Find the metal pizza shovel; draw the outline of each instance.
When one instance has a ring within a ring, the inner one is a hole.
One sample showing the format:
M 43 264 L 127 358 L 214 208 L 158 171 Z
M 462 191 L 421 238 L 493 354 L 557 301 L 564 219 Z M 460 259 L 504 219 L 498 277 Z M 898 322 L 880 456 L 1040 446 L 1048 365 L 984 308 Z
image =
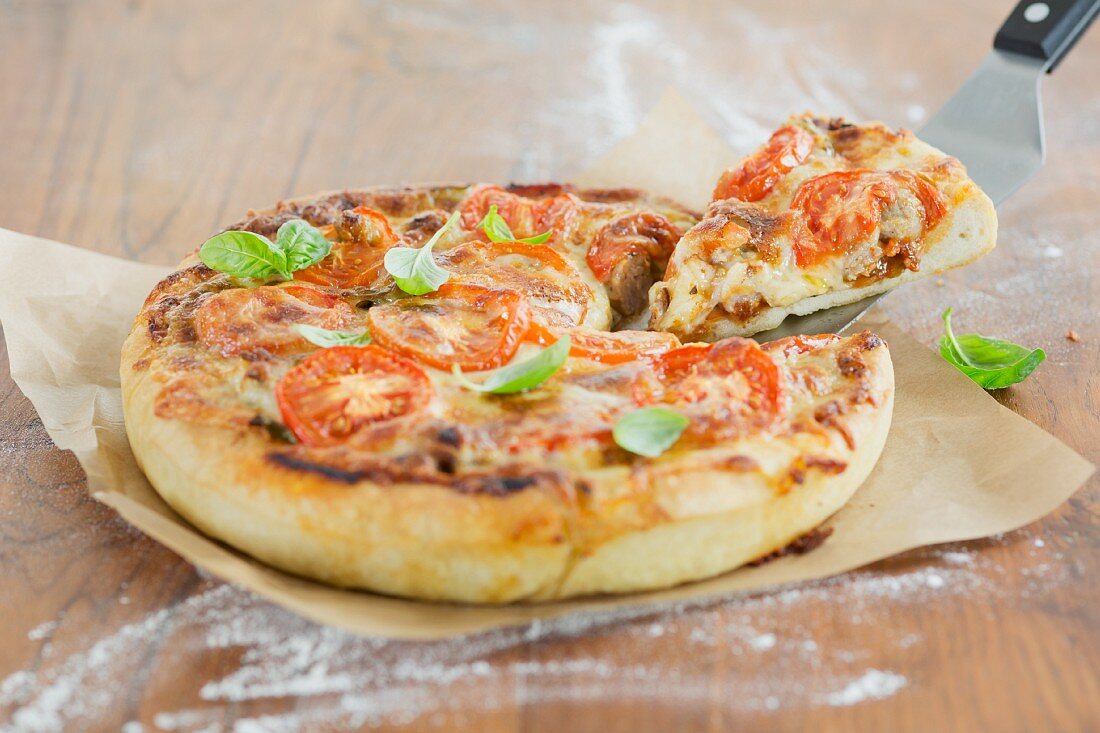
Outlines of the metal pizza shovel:
M 1044 163 L 1045 147 L 1039 83 L 1044 74 L 1052 71 L 1100 12 L 1100 0 L 1048 0 L 1034 3 L 1026 0 L 1018 4 L 995 36 L 992 51 L 952 98 L 918 131 L 918 138 L 962 160 L 970 175 L 998 206 L 1034 175 Z M 884 293 L 857 302 L 786 319 L 779 327 L 753 336 L 762 343 L 794 334 L 836 333 L 856 322 Z

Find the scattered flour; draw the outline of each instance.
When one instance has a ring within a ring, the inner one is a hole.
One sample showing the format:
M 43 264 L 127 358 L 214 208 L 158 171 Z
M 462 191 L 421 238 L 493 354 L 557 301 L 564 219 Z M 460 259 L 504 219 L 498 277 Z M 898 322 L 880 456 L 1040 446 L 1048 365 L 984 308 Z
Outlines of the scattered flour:
M 834 706 L 850 706 L 869 700 L 877 700 L 891 696 L 906 686 L 908 682 L 904 676 L 891 672 L 872 668 L 856 679 L 847 684 L 842 690 L 825 696 L 825 703 Z
M 110 726 L 118 682 L 145 673 L 151 647 L 170 648 L 181 669 L 217 653 L 223 671 L 204 681 L 174 680 L 179 707 L 124 724 L 124 733 L 163 731 L 293 731 L 301 728 L 416 725 L 446 728 L 504 709 L 541 703 L 628 700 L 674 706 L 695 706 L 714 701 L 714 655 L 740 661 L 725 668 L 723 683 L 740 692 L 721 699 L 731 712 L 769 711 L 855 705 L 896 695 L 910 685 L 904 670 L 924 638 L 916 622 L 896 626 L 890 670 L 871 663 L 875 652 L 864 643 L 860 625 L 899 624 L 890 606 L 923 604 L 953 594 L 1005 599 L 1014 595 L 987 578 L 1003 570 L 984 555 L 956 547 L 928 550 L 916 568 L 900 572 L 867 571 L 744 597 L 579 615 L 449 640 L 417 644 L 359 637 L 313 624 L 235 587 L 215 583 L 180 604 L 148 615 L 76 651 L 39 658 L 37 664 L 0 680 L 0 731 L 47 731 Z M 1023 593 L 1038 593 L 1060 578 L 1049 549 L 1033 568 L 1020 570 Z M 699 666 L 666 658 L 669 643 L 692 647 Z M 830 617 L 830 623 L 813 631 L 788 622 L 809 612 Z M 48 640 L 63 621 L 42 623 L 27 636 L 32 641 Z M 283 712 L 285 705 L 269 706 L 284 698 L 294 698 L 293 709 Z M 256 717 L 236 718 L 242 705 Z
M 50 637 L 60 624 L 60 620 L 53 620 L 45 622 L 34 628 L 27 634 L 28 640 L 36 641 L 46 639 Z

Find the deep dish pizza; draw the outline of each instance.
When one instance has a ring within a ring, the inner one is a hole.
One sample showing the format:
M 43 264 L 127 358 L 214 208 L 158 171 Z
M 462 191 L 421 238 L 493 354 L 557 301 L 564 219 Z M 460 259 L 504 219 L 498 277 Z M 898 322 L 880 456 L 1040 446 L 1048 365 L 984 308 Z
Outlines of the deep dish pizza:
M 124 347 L 121 372 L 127 428 L 136 457 L 158 492 L 173 508 L 205 532 L 279 568 L 326 582 L 410 597 L 475 602 L 503 602 L 655 588 L 718 574 L 773 552 L 813 529 L 846 501 L 872 469 L 886 439 L 894 395 L 888 347 L 875 335 L 795 337 L 767 344 L 734 337 L 711 343 L 683 343 L 671 332 L 610 330 L 649 308 L 646 294 L 699 216 L 672 202 L 631 190 L 577 190 L 561 185 L 503 188 L 483 185 L 354 191 L 289 202 L 253 215 L 207 242 L 151 292 Z
M 967 264 L 995 247 L 997 224 L 993 203 L 967 175 L 959 161 L 916 139 L 910 131 L 895 132 L 880 123 L 857 125 L 841 120 L 802 115 L 790 118 L 761 148 L 729 170 L 718 180 L 707 215 L 686 233 L 664 275 L 651 294 L 653 327 L 685 338 L 711 340 L 732 335 L 749 335 L 776 327 L 789 314 L 801 315 L 866 298 L 911 280 Z

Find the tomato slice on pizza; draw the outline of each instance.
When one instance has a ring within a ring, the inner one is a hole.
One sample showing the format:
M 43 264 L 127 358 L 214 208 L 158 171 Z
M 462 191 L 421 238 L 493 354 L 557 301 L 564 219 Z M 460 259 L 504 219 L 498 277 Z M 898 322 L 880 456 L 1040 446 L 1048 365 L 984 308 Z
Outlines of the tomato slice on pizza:
M 713 192 L 713 200 L 734 198 L 748 202 L 758 201 L 767 195 L 781 178 L 808 158 L 814 146 L 814 136 L 800 126 L 787 124 L 774 132 L 766 145 L 734 167 L 723 173 Z
M 530 324 L 530 310 L 525 297 L 516 291 L 502 288 L 490 288 L 468 283 L 447 283 L 432 295 L 400 299 L 394 302 L 373 306 L 368 313 L 368 328 L 374 340 L 381 345 L 425 364 L 447 370 L 457 365 L 465 372 L 492 369 L 505 364 L 514 355 Z
M 471 193 L 461 208 L 463 229 L 474 231 L 493 205 L 498 213 L 506 222 L 513 236 L 517 239 L 536 237 L 550 230 L 554 239 L 560 239 L 562 235 L 572 224 L 578 214 L 578 202 L 566 193 L 539 200 L 508 191 L 498 186 L 479 186 Z
M 338 346 L 316 351 L 287 373 L 275 386 L 275 397 L 284 422 L 302 444 L 315 447 L 342 445 L 368 426 L 413 414 L 426 406 L 432 398 L 431 383 L 422 369 L 413 362 L 375 346 L 358 347 Z
M 662 401 L 683 411 L 692 421 L 690 430 L 698 436 L 713 439 L 729 438 L 752 430 L 766 427 L 782 416 L 784 409 L 782 376 L 778 365 L 755 341 L 734 337 L 712 345 L 694 344 L 668 352 L 656 360 L 655 368 L 665 385 Z
M 578 271 L 557 252 L 546 245 L 535 245 L 513 242 L 484 242 L 476 241 L 460 245 L 440 255 L 440 264 L 450 272 L 453 281 L 480 285 L 484 287 L 510 289 L 525 294 L 532 310 L 532 319 L 546 327 L 561 330 L 580 325 L 585 321 L 593 295 Z
M 285 284 L 247 289 L 239 288 L 221 291 L 204 300 L 195 312 L 193 322 L 194 331 L 200 343 L 226 356 L 234 356 L 244 353 L 255 355 L 284 355 L 308 350 L 312 347 L 291 325 L 304 324 L 331 330 L 349 329 L 357 320 L 356 312 L 349 304 L 333 295 L 308 285 Z
M 942 197 L 930 183 L 909 171 L 880 171 L 858 169 L 833 172 L 810 179 L 801 185 L 791 203 L 792 208 L 800 214 L 809 236 L 796 236 L 793 247 L 795 261 L 799 267 L 805 268 L 818 263 L 822 258 L 839 253 L 847 253 L 849 248 L 863 241 L 883 225 L 883 212 L 889 207 L 898 205 L 899 198 L 907 199 L 902 205 L 914 213 L 891 227 L 885 234 L 887 239 L 916 239 L 942 219 L 946 212 Z
M 674 335 L 660 332 L 640 331 L 630 331 L 608 332 L 582 327 L 568 330 L 571 340 L 570 355 L 606 364 L 618 364 L 644 358 L 652 358 L 680 346 L 680 341 Z M 544 346 L 554 343 L 561 336 L 539 325 L 533 324 L 528 334 L 529 339 Z
M 337 288 L 369 287 L 375 285 L 383 274 L 382 264 L 386 251 L 397 243 L 398 238 L 391 228 L 388 220 L 382 212 L 366 207 L 357 207 L 343 213 L 334 228 L 335 237 L 330 254 L 319 262 L 294 274 L 295 279 Z

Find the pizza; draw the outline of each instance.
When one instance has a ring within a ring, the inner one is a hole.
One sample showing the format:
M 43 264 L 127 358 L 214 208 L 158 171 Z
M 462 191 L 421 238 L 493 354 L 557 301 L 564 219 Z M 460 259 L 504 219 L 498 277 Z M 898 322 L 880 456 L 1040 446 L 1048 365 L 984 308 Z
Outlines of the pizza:
M 348 191 L 289 201 L 251 215 L 207 241 L 150 292 L 123 347 L 121 377 L 127 432 L 138 462 L 164 501 L 203 532 L 277 568 L 327 583 L 412 598 L 480 603 L 546 600 L 658 588 L 712 576 L 773 553 L 814 529 L 847 501 L 873 468 L 886 439 L 895 391 L 888 346 L 873 333 L 790 337 L 764 345 L 736 336 L 707 342 L 684 340 L 673 330 L 626 330 L 621 327 L 650 309 L 649 293 L 673 267 L 701 216 L 674 202 L 631 189 L 595 190 L 559 185 L 501 187 L 481 184 Z
M 855 125 L 840 119 L 823 119 L 808 114 L 792 117 L 771 136 L 768 142 L 719 178 L 706 216 L 685 234 L 662 278 L 651 291 L 651 327 L 686 338 L 712 340 L 734 335 L 749 335 L 777 327 L 788 314 L 800 315 L 860 300 L 910 281 L 972 262 L 995 247 L 997 222 L 992 202 L 967 175 L 961 162 L 918 140 L 907 129 L 896 132 L 879 123 Z

